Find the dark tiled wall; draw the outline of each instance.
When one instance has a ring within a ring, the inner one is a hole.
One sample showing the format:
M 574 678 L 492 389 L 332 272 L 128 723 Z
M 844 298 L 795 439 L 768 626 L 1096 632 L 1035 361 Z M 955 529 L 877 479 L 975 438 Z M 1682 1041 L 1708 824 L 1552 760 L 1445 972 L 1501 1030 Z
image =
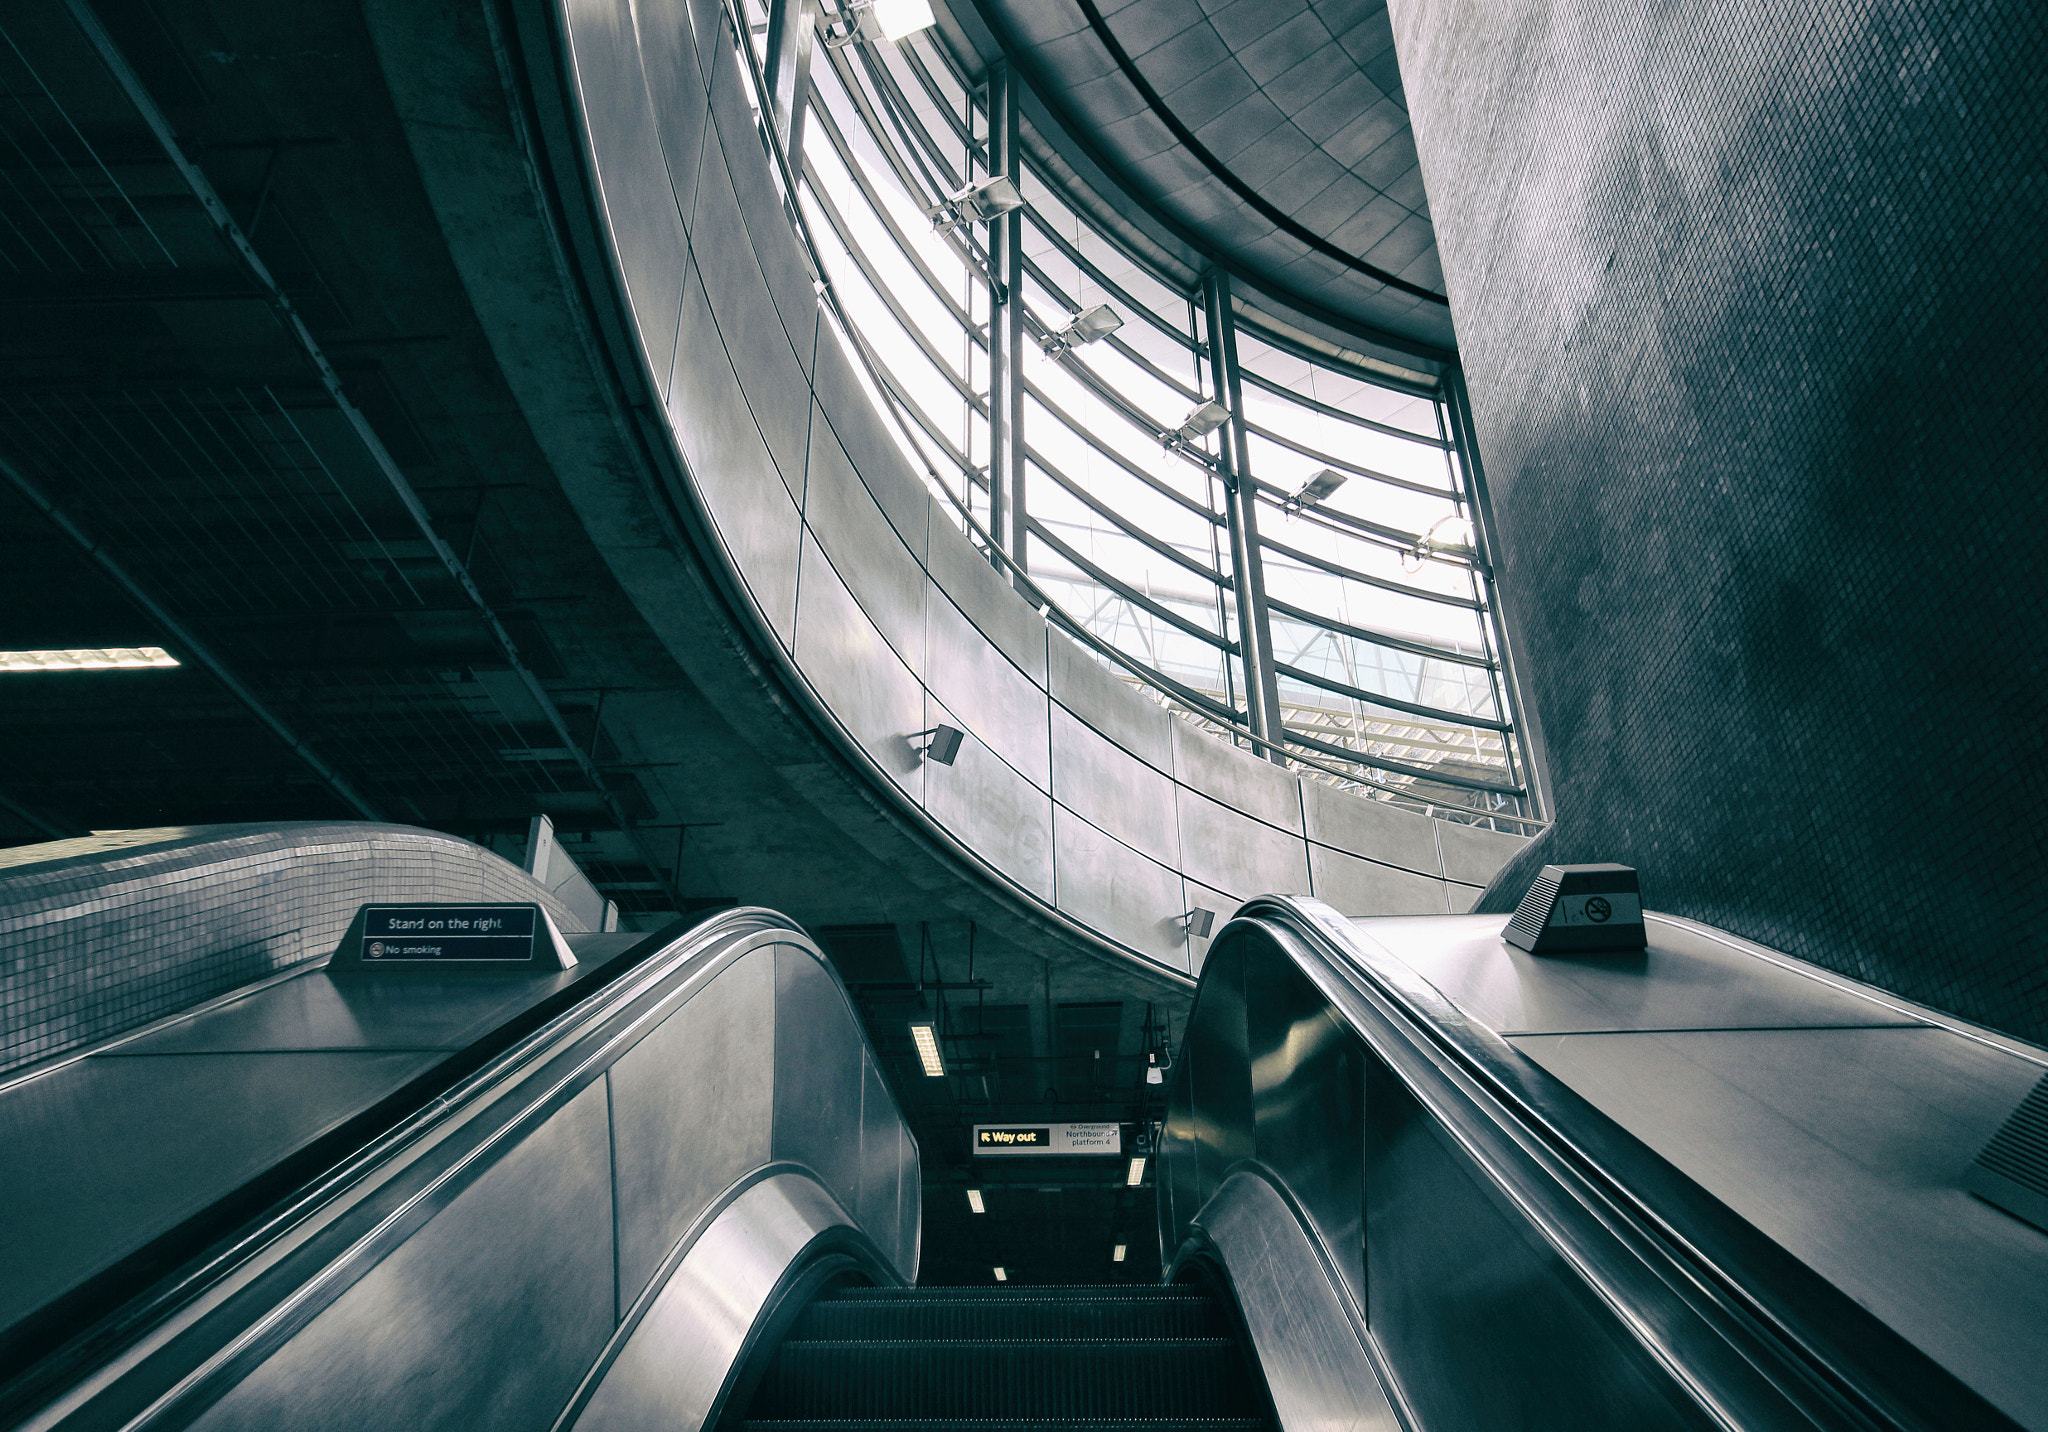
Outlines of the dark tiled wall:
M 332 952 L 360 905 L 375 900 L 534 902 L 544 904 L 563 931 L 586 930 L 587 924 L 518 867 L 468 841 L 402 826 L 309 822 L 267 826 L 184 827 L 124 832 L 0 851 L 0 1072 L 59 1054 L 179 1011 L 216 995 Z
M 1535 688 L 1559 819 L 1550 859 L 1636 863 L 1649 901 L 2032 1040 L 2048 1040 L 2048 869 L 2041 830 L 2048 813 L 2048 589 L 2044 589 L 2043 415 L 2047 412 L 2048 11 L 2036 0 L 1957 4 L 1766 0 L 1740 6 L 1522 0 L 1394 0 L 1395 30 L 1497 516 L 1506 599 Z

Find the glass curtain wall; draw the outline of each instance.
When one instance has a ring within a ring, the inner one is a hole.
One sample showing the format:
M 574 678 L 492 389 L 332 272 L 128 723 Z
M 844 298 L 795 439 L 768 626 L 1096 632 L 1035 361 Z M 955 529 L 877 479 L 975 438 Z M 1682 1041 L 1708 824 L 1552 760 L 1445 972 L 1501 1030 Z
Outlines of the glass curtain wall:
M 1226 490 L 1228 428 L 1202 432 L 1189 416 L 1219 396 L 1199 283 L 1192 290 L 1133 257 L 1095 227 L 1025 155 L 1020 174 L 1024 359 L 1021 372 L 1025 534 L 996 551 L 991 532 L 989 225 L 948 221 L 947 200 L 990 178 L 988 91 L 959 72 L 932 32 L 830 43 L 860 20 L 821 13 L 800 122 L 762 122 L 762 139 L 794 197 L 790 214 L 819 271 L 831 325 L 908 457 L 961 529 L 1054 621 L 1140 690 L 1185 718 L 1324 781 L 1456 818 L 1523 828 L 1528 807 L 1520 753 L 1504 691 L 1489 589 L 1472 547 L 1468 488 L 1440 395 L 1306 354 L 1241 304 L 1234 309 L 1235 351 L 1283 741 L 1255 738 L 1246 673 Z M 739 58 L 755 102 L 775 91 L 764 0 L 732 0 L 753 43 Z M 1074 331 L 1075 319 L 1104 304 L 1119 322 L 1106 336 Z

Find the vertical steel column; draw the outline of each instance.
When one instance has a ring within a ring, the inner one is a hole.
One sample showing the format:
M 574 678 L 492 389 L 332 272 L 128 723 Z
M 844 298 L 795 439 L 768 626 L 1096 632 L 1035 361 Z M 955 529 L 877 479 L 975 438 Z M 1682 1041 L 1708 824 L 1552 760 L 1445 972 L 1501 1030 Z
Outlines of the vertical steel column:
M 802 135 L 809 91 L 809 75 L 814 47 L 817 15 L 816 0 L 771 0 L 768 19 L 766 82 L 769 90 L 774 130 L 788 156 L 792 173 L 800 177 L 802 170 Z
M 1020 570 L 1027 568 L 1027 544 L 1023 409 L 1022 213 L 1014 210 L 989 222 L 990 501 L 990 532 Z M 1018 137 L 1017 77 L 1006 62 L 997 62 L 989 68 L 989 172 L 1019 184 L 1021 173 Z
M 1275 744 L 1284 741 L 1285 733 L 1277 687 L 1256 514 L 1256 485 L 1252 477 L 1238 368 L 1228 277 L 1212 269 L 1203 277 L 1203 292 L 1213 394 L 1229 412 L 1220 452 L 1246 694 L 1248 724 L 1254 734 Z M 1260 754 L 1284 765 L 1282 753 L 1261 748 Z

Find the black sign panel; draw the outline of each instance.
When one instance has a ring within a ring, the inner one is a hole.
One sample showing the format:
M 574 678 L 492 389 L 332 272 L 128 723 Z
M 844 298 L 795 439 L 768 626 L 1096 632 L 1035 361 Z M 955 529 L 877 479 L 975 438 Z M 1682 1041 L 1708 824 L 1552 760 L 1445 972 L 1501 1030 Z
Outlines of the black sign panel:
M 361 959 L 367 965 L 413 962 L 515 963 L 528 964 L 534 960 L 536 935 L 540 928 L 537 908 L 530 905 L 429 907 L 372 906 L 364 908 Z
M 976 1126 L 975 1131 L 975 1147 L 977 1152 L 985 1150 L 1013 1152 L 1034 1151 L 1049 1151 L 1051 1144 L 1051 1130 L 1049 1126 Z

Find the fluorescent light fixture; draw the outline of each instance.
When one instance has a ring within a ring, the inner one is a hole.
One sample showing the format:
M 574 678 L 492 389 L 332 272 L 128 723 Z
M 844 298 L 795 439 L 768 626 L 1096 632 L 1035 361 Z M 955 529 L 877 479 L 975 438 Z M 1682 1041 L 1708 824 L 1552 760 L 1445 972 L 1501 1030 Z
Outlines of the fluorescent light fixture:
M 50 671 L 175 668 L 182 664 L 162 647 L 144 647 L 13 651 L 0 652 L 0 671 Z
M 1125 1262 L 1127 1249 L 1125 1244 L 1120 1243 L 1113 1246 L 1112 1261 L 1118 1263 Z
M 1142 1183 L 1148 1159 L 1145 1155 L 1136 1155 L 1130 1159 L 1126 1182 L 1128 1187 L 1139 1187 Z
M 929 1077 L 943 1077 L 945 1070 L 941 1050 L 933 1025 L 926 1023 L 916 1023 L 909 1026 L 925 1075 Z
M 1316 505 L 1328 498 L 1348 480 L 1347 475 L 1326 467 L 1317 473 L 1284 504 L 1295 510 Z
M 955 764 L 963 739 L 963 731 L 942 724 L 928 729 L 912 733 L 908 738 L 914 752 L 922 758 L 947 766 Z
M 974 1214 L 981 1215 L 986 1213 L 982 1192 L 977 1188 L 971 1188 L 966 1191 L 967 1200 L 971 1210 Z
M 994 1278 L 996 1282 L 1006 1282 L 1008 1279 L 1007 1270 L 1002 1266 L 995 1266 L 993 1269 Z
M 1121 317 L 1109 304 L 1098 304 L 1074 314 L 1063 329 L 1047 338 L 1042 345 L 1047 356 L 1054 356 L 1073 347 L 1093 342 L 1114 332 L 1124 324 Z
M 1191 411 L 1177 430 L 1167 436 L 1166 447 L 1179 448 L 1202 438 L 1222 427 L 1230 417 L 1230 411 L 1220 403 L 1212 400 L 1203 403 Z

